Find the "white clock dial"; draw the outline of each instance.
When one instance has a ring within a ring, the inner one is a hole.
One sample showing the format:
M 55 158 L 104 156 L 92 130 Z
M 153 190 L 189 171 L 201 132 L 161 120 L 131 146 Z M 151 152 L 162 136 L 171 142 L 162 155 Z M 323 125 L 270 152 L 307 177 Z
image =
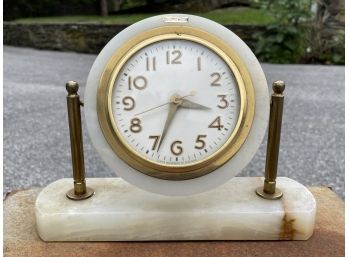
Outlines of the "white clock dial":
M 128 145 L 139 155 L 143 158 L 158 163 L 176 166 L 191 165 L 204 159 L 217 152 L 230 137 L 237 123 L 240 113 L 240 95 L 237 83 L 233 74 L 229 67 L 220 56 L 210 49 L 198 43 L 187 40 L 164 40 L 149 45 L 136 52 L 123 66 L 116 79 L 112 94 L 112 114 L 118 130 Z

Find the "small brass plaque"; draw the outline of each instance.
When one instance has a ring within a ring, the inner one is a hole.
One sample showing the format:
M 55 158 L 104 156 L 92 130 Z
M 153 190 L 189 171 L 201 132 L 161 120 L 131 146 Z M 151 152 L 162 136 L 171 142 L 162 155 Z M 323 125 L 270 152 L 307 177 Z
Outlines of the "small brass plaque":
M 172 17 L 165 17 L 164 20 L 165 23 L 185 23 L 189 22 L 189 18 L 187 17 L 176 17 L 170 16 Z

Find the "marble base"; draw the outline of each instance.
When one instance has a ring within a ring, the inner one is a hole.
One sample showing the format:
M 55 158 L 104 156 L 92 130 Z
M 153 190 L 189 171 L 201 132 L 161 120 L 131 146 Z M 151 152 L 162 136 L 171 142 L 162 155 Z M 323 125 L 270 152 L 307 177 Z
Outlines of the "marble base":
M 37 198 L 35 206 L 37 229 L 42 240 L 49 241 L 146 241 L 169 240 L 307 240 L 313 233 L 316 211 L 316 203 L 314 197 L 307 188 L 293 180 L 283 177 L 277 178 L 277 184 L 284 194 L 283 198 L 279 200 L 266 200 L 259 197 L 255 194 L 255 189 L 263 184 L 263 178 L 253 177 L 236 177 L 223 185 L 211 191 L 187 197 L 171 197 L 150 193 L 137 188 L 118 178 L 88 178 L 87 185 L 95 190 L 95 195 L 87 200 L 79 201 L 73 201 L 66 198 L 65 194 L 73 185 L 72 179 L 62 179 L 54 182 L 43 189 Z

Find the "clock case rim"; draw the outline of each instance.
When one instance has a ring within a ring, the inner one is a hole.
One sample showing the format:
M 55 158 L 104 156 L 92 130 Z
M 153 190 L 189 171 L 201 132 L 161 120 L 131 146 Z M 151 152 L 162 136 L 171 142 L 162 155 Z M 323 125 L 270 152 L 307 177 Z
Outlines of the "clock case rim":
M 157 28 L 153 28 L 145 31 L 129 40 L 113 53 L 112 57 L 108 60 L 101 75 L 97 91 L 97 115 L 101 130 L 107 142 L 115 154 L 126 163 L 143 174 L 160 179 L 171 180 L 185 180 L 200 177 L 212 172 L 227 162 L 239 151 L 249 134 L 252 124 L 255 112 L 255 102 L 253 85 L 248 71 L 244 63 L 234 49 L 227 44 L 221 39 L 214 35 L 204 30 L 187 26 L 165 25 Z M 240 111 L 237 123 L 233 131 L 228 139 L 219 150 L 205 158 L 196 162 L 183 165 L 175 165 L 158 163 L 144 157 L 131 148 L 123 138 L 116 125 L 112 112 L 111 103 L 112 92 L 117 77 L 124 64 L 137 52 L 144 47 L 157 42 L 171 39 L 186 40 L 201 44 L 215 52 L 227 64 L 234 76 L 238 86 L 240 98 Z
M 176 13 L 178 14 L 164 14 L 151 17 L 133 24 L 120 32 L 111 39 L 96 58 L 90 70 L 86 83 L 84 94 L 84 116 L 89 137 L 94 148 L 103 162 L 98 165 L 102 176 L 110 176 L 105 169 L 104 164 L 124 180 L 144 190 L 154 193 L 163 195 L 180 197 L 201 193 L 213 189 L 226 182 L 235 176 L 245 168 L 255 155 L 263 140 L 268 126 L 270 104 L 269 103 L 270 99 L 267 81 L 261 65 L 249 47 L 233 32 L 220 24 L 208 19 L 193 15 Z M 173 24 L 199 28 L 217 36 L 223 40 L 235 50 L 244 62 L 249 72 L 254 87 L 255 97 L 255 113 L 254 120 L 249 135 L 241 148 L 235 155 L 235 156 L 217 170 L 203 176 L 192 179 L 184 180 L 168 180 L 160 179 L 143 174 L 127 164 L 116 155 L 114 153 L 106 141 L 100 128 L 96 111 L 96 101 L 97 89 L 101 75 L 106 64 L 112 54 L 126 42 L 146 30 L 169 24 Z M 90 148 L 90 158 L 97 161 L 93 155 L 93 150 Z M 258 169 L 252 165 L 253 170 Z M 180 21 L 185 20 L 185 22 L 177 22 Z

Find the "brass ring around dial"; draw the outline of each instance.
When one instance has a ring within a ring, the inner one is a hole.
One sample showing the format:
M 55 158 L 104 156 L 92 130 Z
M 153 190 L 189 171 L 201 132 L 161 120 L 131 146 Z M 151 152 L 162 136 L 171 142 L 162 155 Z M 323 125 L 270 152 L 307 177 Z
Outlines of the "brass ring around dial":
M 101 76 L 97 92 L 97 114 L 101 130 L 107 142 L 115 154 L 130 166 L 142 173 L 156 178 L 170 180 L 183 180 L 195 178 L 208 174 L 224 164 L 236 154 L 241 147 L 248 136 L 254 118 L 255 108 L 254 90 L 250 76 L 246 67 L 237 53 L 228 45 L 222 40 L 212 34 L 197 28 L 182 26 L 164 26 L 148 30 L 131 39 L 113 54 L 107 63 Z M 213 51 L 223 59 L 234 75 L 237 82 L 240 95 L 240 111 L 237 123 L 230 137 L 220 149 L 205 159 L 185 165 L 171 165 L 159 163 L 146 159 L 129 146 L 123 138 L 116 125 L 112 114 L 111 103 L 112 92 L 118 73 L 129 58 L 138 51 L 148 45 L 159 41 L 172 39 L 179 39 L 192 41 L 204 45 Z

